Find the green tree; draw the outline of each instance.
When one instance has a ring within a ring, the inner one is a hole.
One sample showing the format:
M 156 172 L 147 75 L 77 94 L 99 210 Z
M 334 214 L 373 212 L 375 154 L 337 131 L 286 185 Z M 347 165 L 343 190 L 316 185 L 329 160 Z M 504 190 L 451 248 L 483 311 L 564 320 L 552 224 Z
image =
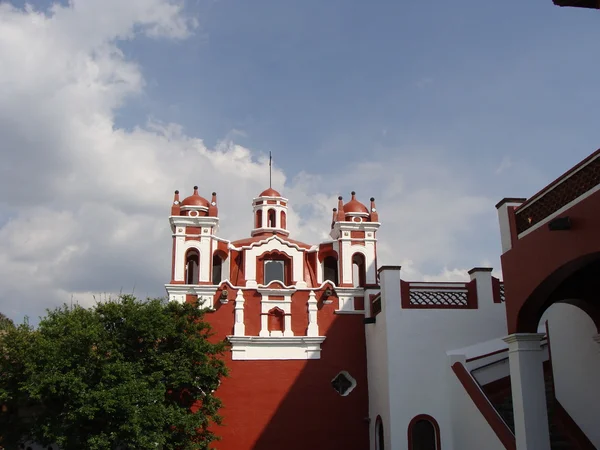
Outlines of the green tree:
M 122 296 L 118 300 L 100 303 L 92 308 L 64 307 L 49 312 L 36 329 L 25 323 L 0 334 L 0 399 L 0 428 L 5 448 L 17 448 L 18 443 L 28 438 L 44 445 L 56 444 L 62 449 L 207 449 L 216 438 L 212 425 L 221 423 L 218 413 L 220 402 L 214 393 L 226 371 L 222 358 L 227 344 L 215 340 L 209 325 L 203 319 L 204 311 L 195 305 L 156 300 L 140 301 L 131 296 Z
M 2 313 L 0 313 L 0 331 L 14 327 L 14 325 L 13 321 Z

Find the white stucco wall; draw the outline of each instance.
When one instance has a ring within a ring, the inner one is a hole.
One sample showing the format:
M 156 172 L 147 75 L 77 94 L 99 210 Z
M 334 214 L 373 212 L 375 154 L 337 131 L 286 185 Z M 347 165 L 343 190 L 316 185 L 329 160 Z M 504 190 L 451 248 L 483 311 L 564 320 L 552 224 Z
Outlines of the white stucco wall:
M 454 357 L 449 359 L 446 368 L 446 380 L 448 388 L 449 405 L 451 405 L 448 424 L 451 428 L 451 439 L 454 446 L 445 446 L 442 441 L 442 449 L 451 448 L 458 450 L 505 450 L 504 446 L 481 414 L 464 388 L 452 370 L 451 365 L 455 362 L 465 363 L 465 358 Z
M 449 369 L 446 351 L 506 336 L 506 321 L 504 304 L 493 304 L 490 272 L 476 273 L 479 308 L 475 310 L 441 309 L 401 309 L 399 277 L 387 277 L 383 270 L 380 281 L 382 288 L 382 312 L 377 318 L 376 328 L 385 328 L 385 332 L 377 335 L 371 330 L 367 335 L 368 351 L 383 346 L 383 342 L 370 342 L 386 336 L 387 350 L 390 415 L 387 429 L 391 428 L 391 442 L 385 449 L 404 450 L 408 449 L 407 432 L 410 421 L 419 414 L 427 414 L 435 418 L 439 425 L 441 434 L 442 449 L 479 450 L 483 447 L 469 443 L 485 439 L 491 433 L 495 436 L 485 421 L 481 422 L 471 415 L 481 415 L 476 409 L 461 406 L 458 410 L 451 405 L 451 390 L 447 378 L 456 376 Z M 472 436 L 468 442 L 460 441 L 462 435 L 452 436 L 457 421 L 464 420 L 466 428 L 475 422 L 479 425 L 471 430 L 478 435 Z M 386 369 L 382 366 L 369 372 L 379 374 Z M 387 283 L 394 285 L 393 289 L 388 288 Z M 371 360 L 371 352 L 367 358 Z
M 399 308 L 399 304 L 392 304 L 382 305 L 382 312 L 376 316 L 376 323 L 365 325 L 367 352 L 367 363 L 369 390 L 370 443 L 370 450 L 376 450 L 375 424 L 377 416 L 381 416 L 384 429 L 385 441 L 385 449 L 391 448 L 390 439 L 391 430 L 390 419 L 389 375 L 388 368 L 388 341 L 386 335 L 388 328 L 386 317 L 387 309 Z M 381 272 L 380 277 L 383 285 L 382 294 L 393 297 L 400 295 L 400 270 L 386 270 Z M 365 301 L 365 308 L 370 311 L 367 295 Z
M 552 305 L 544 316 L 548 321 L 552 362 L 554 376 L 556 396 L 559 401 L 572 418 L 595 446 L 600 449 L 600 429 L 597 424 L 600 416 L 600 388 L 597 382 L 600 371 L 600 345 L 593 340 L 593 336 L 597 334 L 596 328 L 590 317 L 576 306 L 561 303 Z

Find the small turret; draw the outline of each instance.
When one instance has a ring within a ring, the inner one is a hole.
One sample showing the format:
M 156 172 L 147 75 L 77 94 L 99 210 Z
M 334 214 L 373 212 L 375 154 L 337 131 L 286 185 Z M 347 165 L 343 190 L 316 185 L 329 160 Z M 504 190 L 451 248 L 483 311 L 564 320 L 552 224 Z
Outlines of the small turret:
M 171 215 L 174 216 L 179 216 L 180 214 L 180 205 L 179 190 L 175 190 L 174 193 L 174 197 L 171 210 Z

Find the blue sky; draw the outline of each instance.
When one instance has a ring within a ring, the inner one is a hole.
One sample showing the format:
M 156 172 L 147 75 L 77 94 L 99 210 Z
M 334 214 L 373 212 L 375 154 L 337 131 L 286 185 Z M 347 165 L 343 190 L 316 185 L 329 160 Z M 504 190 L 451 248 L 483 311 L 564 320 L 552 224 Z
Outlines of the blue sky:
M 553 7 L 551 1 L 453 2 L 425 2 L 277 1 L 220 1 L 189 6 L 190 14 L 202 14 L 200 33 L 177 46 L 146 39 L 136 40 L 124 46 L 126 54 L 140 63 L 148 83 L 145 96 L 134 101 L 118 115 L 119 123 L 132 126 L 149 114 L 182 124 L 187 132 L 203 137 L 210 146 L 234 129 L 247 133 L 239 142 L 249 147 L 274 150 L 277 162 L 289 173 L 315 167 L 309 156 L 321 159 L 325 167 L 344 157 L 363 159 L 372 156 L 372 147 L 424 146 L 442 148 L 460 159 L 483 168 L 500 164 L 504 155 L 539 167 L 545 173 L 557 174 L 596 148 L 597 134 L 590 108 L 598 101 L 593 47 L 597 37 L 598 15 L 595 11 Z M 494 194 L 500 197 L 514 182 L 497 185 Z
M 405 278 L 446 279 L 464 278 L 466 269 L 486 263 L 499 269 L 499 236 L 494 203 L 506 196 L 530 196 L 598 147 L 597 106 L 600 102 L 597 74 L 598 11 L 555 7 L 551 0 L 482 2 L 476 0 L 420 2 L 392 1 L 190 0 L 183 2 L 164 0 L 79 0 L 50 8 L 51 2 L 36 0 L 27 11 L 22 2 L 10 1 L 0 7 L 0 138 L 4 145 L 0 158 L 4 180 L 0 185 L 0 277 L 9 280 L 0 307 L 10 316 L 34 315 L 73 296 L 86 301 L 99 292 L 113 293 L 135 284 L 142 294 L 162 295 L 170 261 L 167 217 L 172 191 L 199 184 L 204 195 L 219 191 L 223 236 L 234 239 L 248 235 L 250 199 L 269 182 L 264 157 L 271 150 L 275 160 L 275 186 L 289 196 L 295 211 L 289 220 L 295 236 L 314 243 L 323 238 L 336 197 L 355 189 L 364 203 L 374 194 L 381 214 L 380 248 L 384 264 L 403 264 Z M 38 274 L 33 286 L 23 273 Z

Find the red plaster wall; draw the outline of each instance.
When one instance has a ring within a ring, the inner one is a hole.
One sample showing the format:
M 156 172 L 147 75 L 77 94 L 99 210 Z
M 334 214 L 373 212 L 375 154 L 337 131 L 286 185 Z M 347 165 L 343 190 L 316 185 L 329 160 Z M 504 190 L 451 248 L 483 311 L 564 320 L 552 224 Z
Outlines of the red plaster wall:
M 359 315 L 337 315 L 333 313 L 337 307 L 337 299 L 330 305 L 323 305 L 318 312 L 319 334 L 328 336 L 323 344 L 320 360 L 264 361 L 232 361 L 229 351 L 226 360 L 231 376 L 224 380 L 216 393 L 225 405 L 221 412 L 224 419 L 223 426 L 215 427 L 215 432 L 223 439 L 215 444 L 217 450 L 289 450 L 326 449 L 363 450 L 369 448 L 368 431 L 368 394 L 366 364 L 366 352 L 363 317 Z M 247 335 L 258 335 L 260 328 L 260 294 L 245 290 L 245 322 Z M 234 301 L 218 306 L 217 311 L 206 316 L 213 326 L 218 336 L 230 335 L 232 331 Z M 307 292 L 298 292 L 292 297 L 292 327 L 295 335 L 305 335 L 307 324 Z M 348 371 L 357 381 L 357 386 L 348 396 L 342 397 L 331 387 L 331 380 L 342 370 Z M 317 292 L 317 299 L 323 294 Z
M 508 327 L 509 333 L 522 332 L 535 332 L 537 327 L 537 310 L 540 306 L 538 301 L 529 307 L 531 313 L 519 315 L 523 306 L 528 300 L 533 301 L 532 295 L 540 285 L 546 284 L 550 294 L 554 286 L 571 273 L 560 274 L 559 268 L 585 255 L 589 255 L 600 251 L 600 192 L 596 192 L 562 214 L 571 218 L 572 229 L 567 231 L 549 231 L 547 223 L 514 243 L 513 248 L 501 256 L 504 281 Z

